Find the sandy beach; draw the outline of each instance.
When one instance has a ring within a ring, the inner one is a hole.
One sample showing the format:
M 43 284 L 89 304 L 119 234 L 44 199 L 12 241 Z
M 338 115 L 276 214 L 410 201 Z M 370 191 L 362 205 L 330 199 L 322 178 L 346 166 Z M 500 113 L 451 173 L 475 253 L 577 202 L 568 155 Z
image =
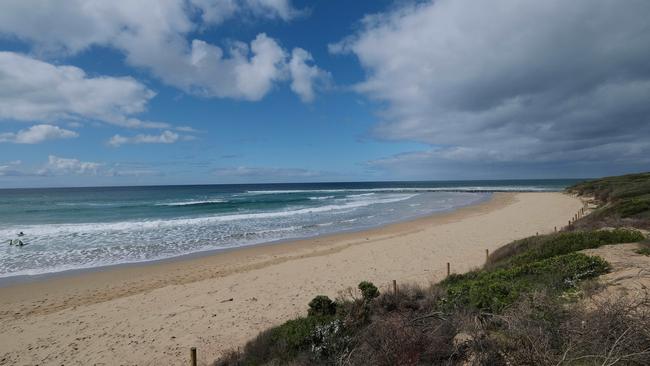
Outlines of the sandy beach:
M 198 347 L 199 364 L 208 365 L 223 351 L 241 346 L 261 330 L 305 313 L 308 301 L 320 293 L 334 298 L 338 292 L 368 279 L 386 290 L 392 280 L 426 283 L 443 279 L 449 261 L 453 272 L 463 272 L 483 264 L 486 249 L 492 250 L 517 238 L 553 231 L 554 226 L 561 227 L 583 206 L 579 199 L 560 193 L 496 193 L 489 201 L 452 212 L 360 232 L 338 234 L 290 242 L 251 247 L 203 257 L 132 266 L 116 267 L 88 272 L 62 275 L 38 281 L 8 285 L 0 288 L 0 365 L 187 365 L 190 346 Z

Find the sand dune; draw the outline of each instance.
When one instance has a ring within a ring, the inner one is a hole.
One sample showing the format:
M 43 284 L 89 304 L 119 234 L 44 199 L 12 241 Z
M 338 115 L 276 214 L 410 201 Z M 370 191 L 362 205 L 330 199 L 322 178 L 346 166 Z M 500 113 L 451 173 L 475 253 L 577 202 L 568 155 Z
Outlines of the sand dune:
M 248 248 L 199 258 L 170 261 L 155 264 L 110 268 L 99 271 L 59 276 L 35 282 L 0 287 L 0 365 L 90 365 L 95 364 L 180 365 L 187 364 L 190 346 L 198 347 L 200 364 L 207 364 L 228 348 L 241 346 L 259 331 L 305 312 L 308 301 L 318 293 L 335 297 L 338 292 L 363 280 L 369 280 L 386 288 L 392 280 L 426 282 L 439 280 L 445 275 L 447 262 L 451 262 L 453 271 L 462 272 L 483 264 L 486 249 L 492 250 L 516 238 L 552 231 L 554 226 L 563 226 L 583 205 L 577 198 L 558 193 L 498 193 L 488 202 L 453 212 L 357 233 L 340 234 L 306 240 Z

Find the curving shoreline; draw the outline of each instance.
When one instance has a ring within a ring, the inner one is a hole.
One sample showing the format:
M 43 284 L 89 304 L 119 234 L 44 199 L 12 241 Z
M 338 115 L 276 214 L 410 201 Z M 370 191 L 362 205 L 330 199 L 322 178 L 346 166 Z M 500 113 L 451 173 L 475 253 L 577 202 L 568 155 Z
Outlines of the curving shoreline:
M 181 363 L 189 346 L 199 347 L 201 361 L 213 360 L 224 349 L 240 346 L 259 331 L 303 312 L 307 302 L 316 294 L 335 296 L 337 292 L 366 279 L 387 286 L 393 278 L 399 281 L 434 281 L 444 276 L 446 262 L 451 262 L 453 271 L 462 272 L 483 263 L 485 249 L 493 250 L 514 239 L 562 226 L 582 205 L 578 199 L 559 193 L 498 193 L 489 201 L 455 211 L 359 232 L 336 234 L 290 242 L 245 248 L 204 257 L 118 268 L 48 279 L 39 282 L 11 285 L 0 289 L 0 340 L 7 363 L 112 363 L 116 362 L 144 364 L 154 363 L 173 364 Z M 25 345 L 32 345 L 32 350 L 24 353 Z

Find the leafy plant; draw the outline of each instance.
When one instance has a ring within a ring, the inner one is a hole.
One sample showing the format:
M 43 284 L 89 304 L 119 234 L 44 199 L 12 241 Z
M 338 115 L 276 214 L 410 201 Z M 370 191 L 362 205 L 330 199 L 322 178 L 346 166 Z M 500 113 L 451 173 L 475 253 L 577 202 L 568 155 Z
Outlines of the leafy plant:
M 319 295 L 310 301 L 309 305 L 308 316 L 323 316 L 334 315 L 336 312 L 336 304 L 328 297 L 323 295 Z
M 560 293 L 570 289 L 574 289 L 578 281 L 588 278 L 594 277 L 607 271 L 608 267 L 607 263 L 599 257 L 587 256 L 580 253 L 571 253 L 530 263 L 503 268 L 471 272 L 466 274 L 452 275 L 440 284 L 447 290 L 447 296 L 444 302 L 446 308 L 468 307 L 482 311 L 499 312 L 517 300 L 523 294 L 544 288 L 555 293 Z
M 365 301 L 370 301 L 375 298 L 379 296 L 379 292 L 377 287 L 372 283 L 367 281 L 362 281 L 364 282 L 359 283 L 358 287 L 359 289 L 362 293 L 362 297 L 363 297 Z

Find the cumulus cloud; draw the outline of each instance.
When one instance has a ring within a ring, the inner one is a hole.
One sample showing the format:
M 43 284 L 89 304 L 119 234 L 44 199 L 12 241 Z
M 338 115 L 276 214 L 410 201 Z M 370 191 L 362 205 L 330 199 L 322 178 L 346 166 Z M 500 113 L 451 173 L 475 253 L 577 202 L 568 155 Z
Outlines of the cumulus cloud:
M 38 177 L 42 178 L 58 176 L 93 177 L 135 177 L 158 176 L 165 175 L 154 167 L 146 164 L 136 163 L 103 163 L 81 160 L 76 158 L 62 157 L 54 155 L 49 155 L 45 163 L 35 166 L 24 166 L 22 161 L 18 160 L 9 162 L 0 163 L 0 177 L 18 178 L 23 177 Z
M 191 0 L 190 3 L 200 10 L 203 21 L 208 24 L 219 24 L 234 16 L 254 17 L 271 18 L 269 19 L 279 18 L 285 21 L 288 21 L 302 14 L 304 12 L 294 8 L 289 0 Z
M 22 172 L 16 169 L 22 164 L 22 161 L 18 160 L 14 160 L 16 161 L 4 162 L 6 163 L 0 163 L 0 176 L 5 176 L 9 177 L 14 176 L 18 176 L 22 175 Z
M 15 133 L 10 132 L 8 133 L 0 133 L 0 142 L 9 142 L 21 144 L 37 144 L 48 140 L 61 139 L 75 138 L 79 136 L 77 132 L 60 128 L 56 126 L 44 124 L 39 125 L 35 125 L 27 129 L 20 130 Z
M 416 141 L 434 146 L 431 150 L 394 157 L 374 164 L 385 165 L 395 161 L 426 162 L 428 167 L 437 167 L 444 161 L 485 161 L 503 164 L 523 162 L 550 163 L 582 158 L 607 164 L 613 162 L 611 153 L 640 161 L 649 149 L 643 145 L 650 135 L 650 36 L 647 26 L 650 2 L 638 0 L 622 3 L 608 0 L 538 1 L 497 0 L 480 7 L 470 0 L 440 0 L 415 3 L 383 13 L 365 17 L 360 30 L 337 44 L 330 45 L 330 52 L 355 54 L 368 76 L 354 88 L 379 103 L 382 121 L 373 133 L 383 139 Z
M 72 66 L 58 66 L 13 52 L 0 52 L 0 119 L 51 122 L 69 119 L 88 119 L 128 127 L 142 127 L 159 128 L 170 127 L 166 123 L 143 121 L 132 116 L 144 111 L 149 100 L 155 96 L 154 92 L 131 77 L 89 77 L 82 69 Z M 47 127 L 40 127 L 42 133 Z M 58 130 L 59 134 L 67 130 Z M 53 131 L 51 125 L 48 130 Z M 68 137 L 73 137 L 68 132 Z
M 300 97 L 303 102 L 310 102 L 314 100 L 315 96 L 314 86 L 317 85 L 328 82 L 330 78 L 330 74 L 313 64 L 313 58 L 311 54 L 303 49 L 299 48 L 294 48 L 289 65 L 292 80 L 291 89 Z
M 169 130 L 165 130 L 158 135 L 139 134 L 132 137 L 127 137 L 117 134 L 107 141 L 109 145 L 116 147 L 126 144 L 171 144 L 181 140 L 187 141 L 195 138 L 190 135 L 184 135 L 182 136 Z
M 199 39 L 187 40 L 188 35 L 221 23 L 230 18 L 248 16 L 289 20 L 301 13 L 287 0 L 149 0 L 136 1 L 126 0 L 105 1 L 99 0 L 75 0 L 51 1 L 11 1 L 0 3 L 0 33 L 34 43 L 36 52 L 47 54 L 74 54 L 96 45 L 111 47 L 124 53 L 128 64 L 147 69 L 164 82 L 191 93 L 203 96 L 241 99 L 255 101 L 265 96 L 276 82 L 288 80 L 292 75 L 288 70 L 289 52 L 285 50 L 273 39 L 262 33 L 249 43 L 233 41 L 226 49 Z
M 48 155 L 48 161 L 43 168 L 38 171 L 38 175 L 97 175 L 102 165 L 102 163 L 81 161 L 75 158 L 68 158 L 58 157 L 54 155 Z

